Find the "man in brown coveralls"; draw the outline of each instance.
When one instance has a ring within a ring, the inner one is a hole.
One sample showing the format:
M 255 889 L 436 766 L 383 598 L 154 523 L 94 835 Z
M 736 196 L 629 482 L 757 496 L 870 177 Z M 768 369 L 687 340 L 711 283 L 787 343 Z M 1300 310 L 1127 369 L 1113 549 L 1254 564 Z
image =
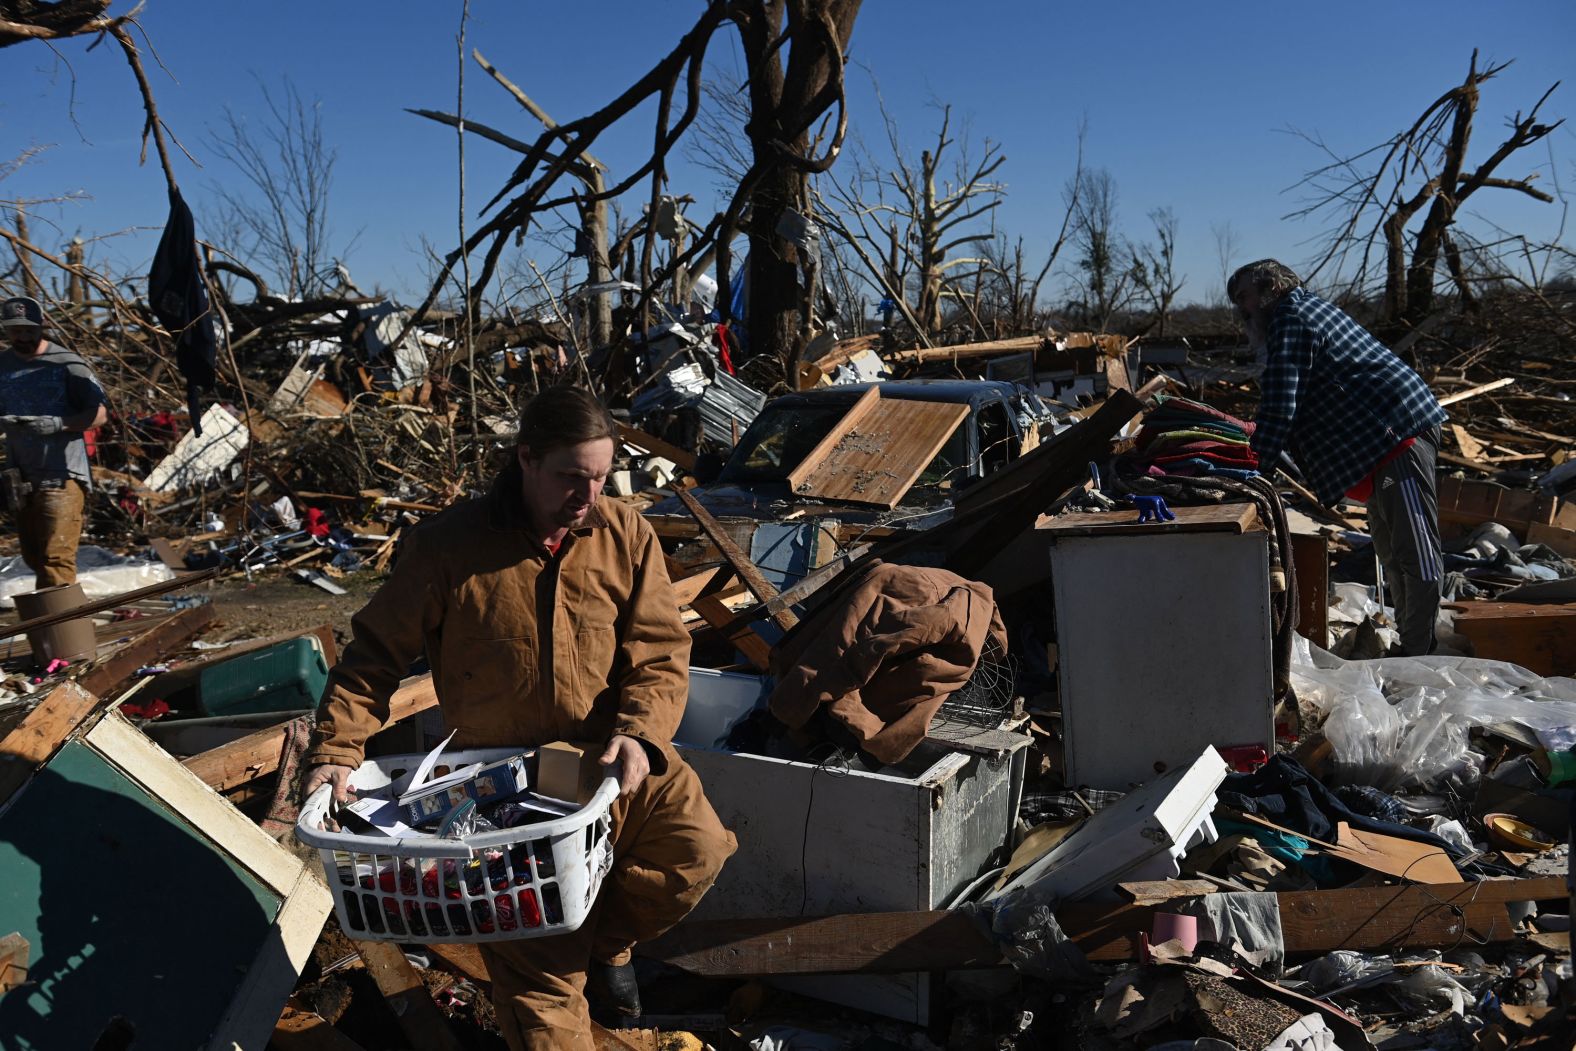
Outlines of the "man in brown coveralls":
M 354 639 L 330 677 L 303 780 L 303 795 L 329 780 L 343 800 L 367 738 L 386 723 L 390 696 L 414 658 L 424 651 L 431 664 L 439 702 L 456 747 L 533 746 L 557 740 L 607 742 L 603 764 L 622 763 L 622 793 L 613 807 L 614 863 L 590 918 L 576 933 L 480 946 L 492 978 L 500 1025 L 511 1048 L 592 1048 L 586 992 L 622 1015 L 641 1012 L 629 954 L 633 944 L 659 936 L 694 908 L 737 845 L 706 799 L 699 779 L 671 747 L 687 699 L 689 644 L 655 533 L 639 514 L 616 502 L 597 502 L 616 448 L 613 421 L 593 396 L 577 388 L 555 387 L 538 394 L 523 410 L 517 455 L 486 497 L 461 502 L 410 533 L 391 577 L 353 620 Z

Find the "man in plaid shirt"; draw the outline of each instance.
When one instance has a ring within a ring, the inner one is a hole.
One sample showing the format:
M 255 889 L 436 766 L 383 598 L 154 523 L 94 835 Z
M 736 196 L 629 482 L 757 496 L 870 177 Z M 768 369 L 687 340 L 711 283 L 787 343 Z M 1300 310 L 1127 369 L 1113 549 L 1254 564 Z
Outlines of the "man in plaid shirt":
M 1434 628 L 1443 573 L 1438 523 L 1435 465 L 1445 413 L 1419 375 L 1344 312 L 1303 288 L 1296 274 L 1275 260 L 1261 260 L 1238 269 L 1227 283 L 1227 294 L 1243 316 L 1251 344 L 1265 359 L 1260 406 L 1251 443 L 1265 474 L 1273 473 L 1284 451 L 1291 454 L 1320 500 L 1330 506 L 1344 497 L 1366 503 L 1375 551 L 1384 568 L 1406 655 L 1426 655 L 1435 648 Z

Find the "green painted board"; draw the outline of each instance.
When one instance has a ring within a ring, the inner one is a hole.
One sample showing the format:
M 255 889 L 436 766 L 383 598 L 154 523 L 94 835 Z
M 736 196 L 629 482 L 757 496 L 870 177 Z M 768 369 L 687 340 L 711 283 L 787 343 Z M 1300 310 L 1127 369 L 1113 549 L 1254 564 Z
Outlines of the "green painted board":
M 272 926 L 284 900 L 233 861 L 207 837 L 129 779 L 88 745 L 74 741 L 63 748 L 0 818 L 0 934 L 18 930 L 30 943 L 29 982 L 0 998 L 0 1051 L 52 1051 L 90 1047 L 118 1015 L 135 1028 L 134 1048 L 192 1051 L 205 1046 L 246 976 L 246 969 L 278 935 Z

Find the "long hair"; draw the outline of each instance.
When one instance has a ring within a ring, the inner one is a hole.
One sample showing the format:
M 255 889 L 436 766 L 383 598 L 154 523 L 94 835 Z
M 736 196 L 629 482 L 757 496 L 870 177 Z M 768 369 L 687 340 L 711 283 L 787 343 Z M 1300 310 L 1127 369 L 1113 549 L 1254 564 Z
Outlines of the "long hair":
M 525 404 L 521 411 L 517 444 L 527 448 L 529 458 L 535 461 L 553 450 L 605 438 L 617 440 L 617 430 L 613 418 L 593 393 L 583 388 L 569 385 L 557 385 L 542 389 Z

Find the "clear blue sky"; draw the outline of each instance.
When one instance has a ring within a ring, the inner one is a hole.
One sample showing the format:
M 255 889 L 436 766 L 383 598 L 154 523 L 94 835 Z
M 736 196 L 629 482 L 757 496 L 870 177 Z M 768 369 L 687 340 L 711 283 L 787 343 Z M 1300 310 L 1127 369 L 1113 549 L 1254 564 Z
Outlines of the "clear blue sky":
M 935 100 L 948 101 L 976 138 L 1002 142 L 1009 195 L 998 223 L 1043 250 L 1058 224 L 1079 121 L 1088 120 L 1087 163 L 1116 175 L 1122 224 L 1134 237 L 1147 232 L 1146 211 L 1170 205 L 1180 222 L 1184 300 L 1211 296 L 1220 286 L 1212 224 L 1232 223 L 1243 261 L 1265 255 L 1305 261 L 1315 227 L 1281 219 L 1298 202 L 1285 192 L 1319 157 L 1286 128 L 1317 131 L 1340 150 L 1369 146 L 1397 130 L 1463 75 L 1473 46 L 1488 60 L 1518 60 L 1484 91 L 1473 157 L 1497 144 L 1504 118 L 1564 79 L 1544 114 L 1576 117 L 1576 5 L 1567 0 L 1494 4 L 1448 0 L 1435 4 L 1330 2 L 1293 8 L 1267 3 L 1051 3 L 1040 0 L 866 0 L 854 32 L 851 56 L 871 72 L 915 152 L 935 134 Z M 161 114 L 203 167 L 177 157 L 177 174 L 202 226 L 215 184 L 235 179 L 208 143 L 225 105 L 245 114 L 261 104 L 256 77 L 276 86 L 287 75 L 305 97 L 319 99 L 329 140 L 338 151 L 331 217 L 340 242 L 359 235 L 346 260 L 357 279 L 415 298 L 423 287 L 422 238 L 445 251 L 455 243 L 457 169 L 453 131 L 405 113 L 404 106 L 454 110 L 460 2 L 306 3 L 289 0 L 252 4 L 149 0 L 141 21 L 173 78 L 149 63 Z M 131 74 L 117 48 L 68 39 L 54 53 L 38 44 L 0 51 L 0 155 L 47 144 L 50 150 L 0 184 L 0 200 L 84 192 L 87 200 L 39 210 L 33 236 L 44 245 L 164 223 L 165 201 L 157 163 L 136 164 L 142 112 Z M 467 38 L 561 121 L 601 107 L 670 48 L 699 12 L 698 0 L 566 4 L 473 0 Z M 466 74 L 467 113 L 528 141 L 540 129 L 472 63 Z M 1552 237 L 1560 208 L 1485 190 L 1473 208 L 1508 227 Z M 1546 149 L 1508 162 L 1501 174 L 1520 177 L 1535 167 L 1576 190 L 1575 120 L 1551 139 L 1555 170 Z M 649 109 L 608 133 L 593 149 L 617 173 L 649 153 Z M 473 139 L 468 157 L 471 211 L 501 186 L 514 155 Z M 850 77 L 852 129 L 874 147 L 884 144 L 868 73 Z M 156 231 L 95 245 L 96 258 L 121 269 L 145 266 Z M 696 195 L 695 215 L 711 215 L 713 178 L 676 154 L 671 191 Z M 714 43 L 715 62 L 738 63 L 731 31 Z

